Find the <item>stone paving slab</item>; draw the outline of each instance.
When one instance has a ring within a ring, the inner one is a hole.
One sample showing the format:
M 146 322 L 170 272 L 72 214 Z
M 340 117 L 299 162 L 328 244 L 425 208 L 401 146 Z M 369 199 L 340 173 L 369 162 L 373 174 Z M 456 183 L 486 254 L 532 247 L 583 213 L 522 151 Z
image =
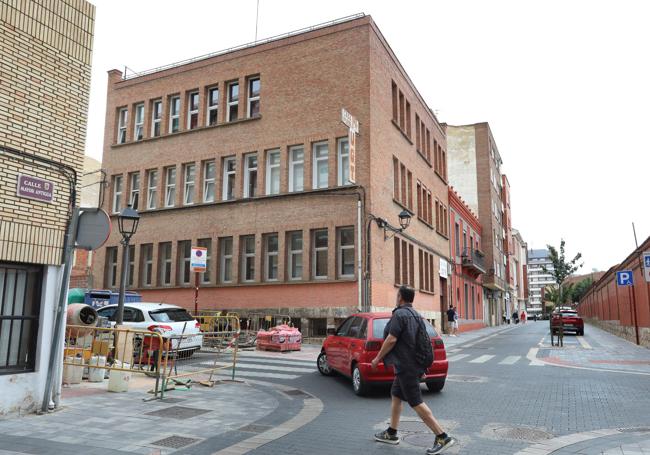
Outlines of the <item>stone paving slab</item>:
M 615 455 L 627 455 L 650 454 L 650 428 L 640 428 L 638 432 L 633 429 L 604 429 L 572 434 L 556 438 L 533 445 L 516 453 L 516 455 L 590 455 L 594 454 Z

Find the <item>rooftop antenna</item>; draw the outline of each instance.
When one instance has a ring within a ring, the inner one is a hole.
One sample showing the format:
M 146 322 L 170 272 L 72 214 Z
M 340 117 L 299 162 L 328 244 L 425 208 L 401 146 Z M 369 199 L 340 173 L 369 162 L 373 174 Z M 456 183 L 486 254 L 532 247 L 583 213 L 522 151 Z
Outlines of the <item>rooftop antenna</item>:
M 255 35 L 255 42 L 257 42 L 258 34 L 258 28 L 259 10 L 259 0 L 257 0 L 256 14 L 256 18 Z

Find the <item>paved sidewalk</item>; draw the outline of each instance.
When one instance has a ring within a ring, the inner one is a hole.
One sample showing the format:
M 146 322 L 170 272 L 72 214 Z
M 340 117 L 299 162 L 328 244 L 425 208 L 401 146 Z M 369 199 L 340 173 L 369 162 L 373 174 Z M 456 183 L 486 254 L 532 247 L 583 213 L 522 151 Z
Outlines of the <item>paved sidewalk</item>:
M 508 330 L 514 330 L 523 326 L 523 324 L 507 324 L 505 325 L 493 326 L 462 333 L 456 336 L 452 336 L 444 334 L 442 336 L 443 340 L 448 351 L 452 350 L 456 347 L 466 346 L 470 345 L 474 342 L 478 342 Z
M 606 429 L 572 434 L 548 440 L 531 446 L 516 453 L 516 455 L 585 455 L 589 454 L 618 455 L 635 455 L 650 454 L 650 428 L 624 428 L 622 429 Z

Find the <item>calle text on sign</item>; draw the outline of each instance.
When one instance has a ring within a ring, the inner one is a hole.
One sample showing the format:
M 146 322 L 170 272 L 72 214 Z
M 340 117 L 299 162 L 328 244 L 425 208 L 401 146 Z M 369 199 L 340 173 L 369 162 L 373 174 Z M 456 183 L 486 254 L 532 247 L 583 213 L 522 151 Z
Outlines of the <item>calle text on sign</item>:
M 196 247 L 192 246 L 191 249 L 191 255 L 190 266 L 194 272 L 205 272 L 207 267 L 207 248 L 203 247 Z
M 356 184 L 356 136 L 359 132 L 359 121 L 354 117 L 343 107 L 341 110 L 341 120 L 348 128 L 348 179 L 349 183 Z
M 52 203 L 54 194 L 55 184 L 54 182 L 27 175 L 19 174 L 17 184 L 17 196 L 48 203 Z

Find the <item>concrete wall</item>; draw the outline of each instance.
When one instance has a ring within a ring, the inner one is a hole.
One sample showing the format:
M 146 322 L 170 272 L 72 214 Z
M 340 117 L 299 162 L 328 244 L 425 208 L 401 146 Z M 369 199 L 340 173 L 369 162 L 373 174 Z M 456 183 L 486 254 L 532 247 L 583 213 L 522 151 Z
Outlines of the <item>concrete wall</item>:
M 449 181 L 470 208 L 475 214 L 479 214 L 477 172 L 476 149 L 476 137 L 473 125 L 465 126 L 447 126 L 448 133 L 447 138 L 449 152 L 448 169 Z

